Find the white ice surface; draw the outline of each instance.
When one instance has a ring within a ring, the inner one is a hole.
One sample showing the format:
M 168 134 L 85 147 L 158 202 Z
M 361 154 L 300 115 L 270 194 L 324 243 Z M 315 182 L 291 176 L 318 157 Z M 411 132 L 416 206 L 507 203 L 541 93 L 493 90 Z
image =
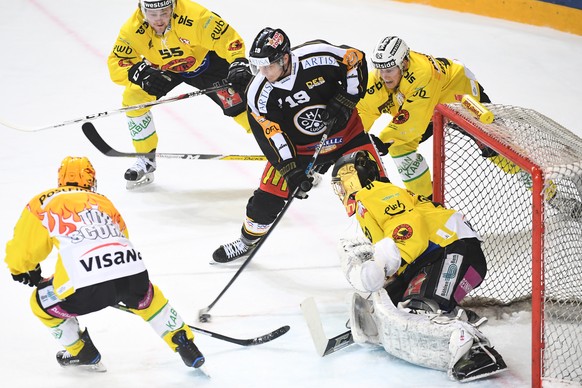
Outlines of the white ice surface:
M 126 192 L 123 173 L 133 160 L 103 157 L 84 137 L 78 124 L 34 133 L 24 133 L 0 125 L 0 194 L 4 210 L 0 222 L 0 242 L 5 245 L 25 203 L 35 194 L 55 185 L 57 168 L 64 155 L 87 155 L 97 169 L 99 191 L 111 198 L 126 219 L 133 241 L 140 248 L 152 277 L 187 322 L 231 336 L 252 337 L 288 324 L 291 332 L 273 342 L 248 349 L 198 334 L 196 341 L 206 357 L 211 380 L 187 369 L 141 319 L 112 309 L 81 317 L 80 322 L 88 327 L 109 371 L 101 375 L 61 369 L 53 358 L 60 347 L 31 313 L 28 304 L 30 289 L 13 282 L 6 269 L 0 276 L 3 317 L 0 324 L 0 379 L 3 387 L 272 387 L 439 387 L 455 385 L 443 373 L 417 367 L 387 355 L 382 349 L 352 346 L 322 359 L 316 354 L 298 304 L 308 296 L 316 297 L 328 337 L 344 331 L 350 288 L 340 271 L 335 245 L 339 237 L 357 232 L 356 222 L 346 218 L 329 185 L 328 175 L 306 201 L 296 201 L 250 264 L 212 310 L 213 322 L 206 324 L 196 323 L 197 311 L 211 303 L 235 273 L 237 266 L 209 266 L 213 249 L 238 237 L 247 199 L 257 186 L 264 163 L 159 159 L 155 184 L 141 191 Z M 316 38 L 353 45 L 370 52 L 378 39 L 386 34 L 402 36 L 414 50 L 463 60 L 477 76 L 494 102 L 533 108 L 580 135 L 582 130 L 577 110 L 582 82 L 582 37 L 542 28 L 422 6 L 376 0 L 346 0 L 244 1 L 203 2 L 231 23 L 245 39 L 248 47 L 259 30 L 266 26 L 284 28 L 295 45 Z M 122 89 L 110 81 L 105 61 L 120 28 L 138 1 L 0 0 L 2 42 L 0 120 L 29 129 L 49 125 L 120 107 Z M 240 154 L 260 154 L 255 141 L 203 96 L 153 108 L 160 137 L 159 151 Z M 524 387 L 530 385 L 530 313 L 521 312 L 492 319 L 483 330 L 506 360 L 510 371 L 487 381 L 467 383 L 466 387 Z M 132 151 L 123 114 L 95 120 L 96 127 L 110 143 L 120 150 Z M 54 254 L 43 265 L 45 275 L 52 273 Z M 429 141 L 420 148 L 429 162 L 432 154 Z M 393 181 L 398 182 L 391 160 L 385 160 Z M 182 86 L 170 94 L 175 95 L 193 90 Z

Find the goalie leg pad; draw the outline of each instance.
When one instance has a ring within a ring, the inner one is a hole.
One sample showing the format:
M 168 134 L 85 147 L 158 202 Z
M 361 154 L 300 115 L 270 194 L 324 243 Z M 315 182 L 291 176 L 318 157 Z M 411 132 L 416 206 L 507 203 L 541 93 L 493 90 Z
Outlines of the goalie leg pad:
M 394 306 L 384 289 L 372 294 L 375 321 L 378 328 L 379 339 L 385 350 L 392 355 L 416 365 L 438 370 L 449 371 L 471 348 L 474 341 L 484 337 L 477 329 L 468 323 L 438 313 L 411 314 L 408 308 Z

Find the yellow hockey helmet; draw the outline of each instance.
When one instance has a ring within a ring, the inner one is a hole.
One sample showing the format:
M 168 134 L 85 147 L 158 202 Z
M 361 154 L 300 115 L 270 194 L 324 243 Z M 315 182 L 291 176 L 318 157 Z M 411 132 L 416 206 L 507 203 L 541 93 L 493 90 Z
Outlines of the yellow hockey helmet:
M 352 216 L 355 212 L 355 194 L 369 184 L 380 177 L 379 170 L 377 163 L 373 157 L 368 152 L 360 150 L 343 156 L 336 161 L 332 174 L 332 184 L 334 191 L 338 196 L 346 209 L 348 216 Z
M 58 171 L 58 186 L 76 186 L 81 187 L 95 191 L 97 184 L 95 170 L 87 157 L 76 157 L 68 156 L 64 158 Z

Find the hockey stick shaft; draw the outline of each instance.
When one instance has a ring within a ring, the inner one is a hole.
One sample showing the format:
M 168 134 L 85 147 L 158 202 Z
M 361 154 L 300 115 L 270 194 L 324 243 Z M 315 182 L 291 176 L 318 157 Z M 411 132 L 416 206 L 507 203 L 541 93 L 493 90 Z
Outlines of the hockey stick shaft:
M 290 326 L 286 325 L 266 334 L 257 337 L 245 339 L 241 339 L 235 338 L 214 332 L 194 326 L 188 325 L 194 332 L 209 336 L 214 338 L 239 345 L 244 346 L 251 346 L 266 343 L 278 338 L 286 333 L 290 330 Z M 121 305 L 115 305 L 111 307 L 130 313 L 134 314 L 128 307 Z
M 101 136 L 97 131 L 93 123 L 87 122 L 82 125 L 83 132 L 90 142 L 101 152 L 107 156 L 114 157 L 134 157 L 143 156 L 151 158 L 156 157 L 162 158 L 211 160 L 227 160 L 250 161 L 265 161 L 266 157 L 262 155 L 233 155 L 211 154 L 183 153 L 147 153 L 121 152 L 112 148 Z
M 62 127 L 68 125 L 87 121 L 135 110 L 151 107 L 156 105 L 160 105 L 176 101 L 182 100 L 201 95 L 205 95 L 230 87 L 230 84 L 229 84 L 212 87 L 163 99 L 148 102 L 97 113 L 87 115 L 78 118 L 47 126 L 36 128 L 25 128 L 12 125 L 3 121 L 0 121 L 1 124 L 7 127 L 17 130 L 27 132 L 35 132 Z
M 264 243 L 283 217 L 299 190 L 299 188 L 295 188 L 294 192 L 289 197 L 286 204 L 280 212 L 268 231 L 262 236 L 253 250 L 248 257 L 235 274 L 219 294 L 212 303 L 199 311 L 199 320 L 202 321 L 201 317 L 208 316 L 209 312 L 225 293 L 234 282 L 257 253 L 262 245 Z M 313 172 L 314 167 L 320 152 L 328 137 L 332 126 L 330 124 L 326 129 L 318 145 L 315 150 L 311 160 L 306 169 L 306 173 L 309 177 Z

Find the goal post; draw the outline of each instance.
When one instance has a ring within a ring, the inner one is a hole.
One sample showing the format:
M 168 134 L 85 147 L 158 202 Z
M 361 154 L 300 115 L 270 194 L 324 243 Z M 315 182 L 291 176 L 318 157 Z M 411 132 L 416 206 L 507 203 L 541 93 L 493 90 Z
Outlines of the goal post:
M 543 380 L 558 380 L 582 384 L 582 298 L 582 162 L 582 139 L 550 119 L 531 109 L 505 105 L 484 104 L 496 118 L 489 124 L 480 121 L 460 103 L 437 105 L 433 118 L 433 199 L 465 214 L 484 240 L 483 247 L 488 263 L 488 273 L 482 285 L 467 296 L 463 306 L 508 306 L 520 303 L 530 305 L 532 313 L 531 332 L 532 344 L 532 386 L 541 386 Z M 484 148 L 495 153 L 482 152 Z

